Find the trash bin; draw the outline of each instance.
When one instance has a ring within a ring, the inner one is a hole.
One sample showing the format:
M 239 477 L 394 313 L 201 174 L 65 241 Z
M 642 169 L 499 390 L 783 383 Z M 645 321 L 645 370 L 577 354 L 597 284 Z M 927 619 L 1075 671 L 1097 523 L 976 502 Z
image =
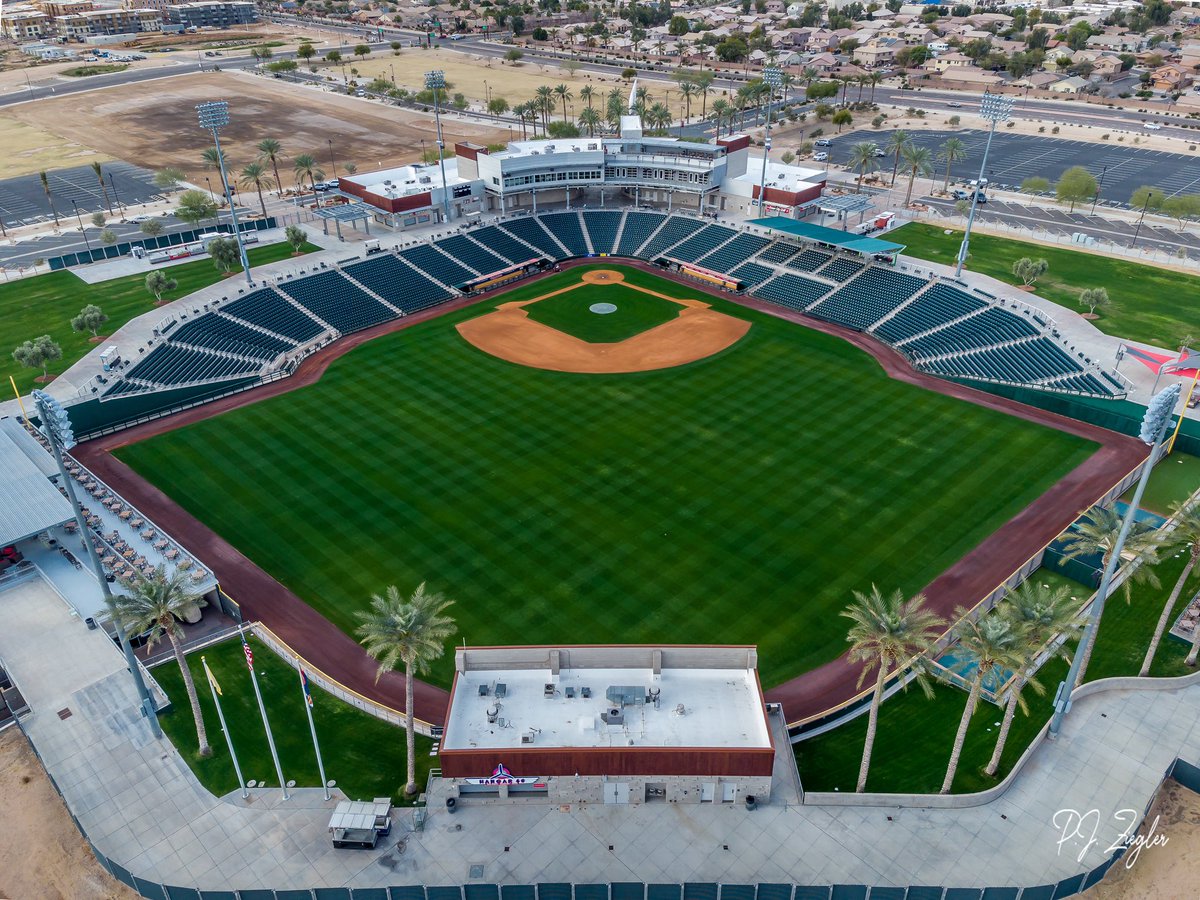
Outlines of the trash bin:
M 455 812 L 457 804 L 457 798 L 453 797 L 448 797 L 445 802 L 446 808 L 448 813 L 452 814 Z
M 745 803 L 747 810 L 752 810 L 756 809 L 757 805 L 756 798 L 754 795 L 746 795 L 745 799 Z

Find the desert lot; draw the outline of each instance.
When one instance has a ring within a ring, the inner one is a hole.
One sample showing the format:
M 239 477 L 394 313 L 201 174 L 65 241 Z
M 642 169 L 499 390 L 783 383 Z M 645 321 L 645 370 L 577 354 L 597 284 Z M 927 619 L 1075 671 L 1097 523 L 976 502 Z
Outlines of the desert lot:
M 154 169 L 170 166 L 181 168 L 192 181 L 204 179 L 201 152 L 211 145 L 211 138 L 197 126 L 195 105 L 206 100 L 226 98 L 231 102 L 231 125 L 222 132 L 222 145 L 231 166 L 236 172 L 258 155 L 254 145 L 266 137 L 278 139 L 284 147 L 279 169 L 286 187 L 292 184 L 291 159 L 300 153 L 312 153 L 324 169 L 329 169 L 329 139 L 333 142 L 338 169 L 351 162 L 364 171 L 415 160 L 420 156 L 422 139 L 432 148 L 435 138 L 432 118 L 372 101 L 338 95 L 249 74 L 210 72 L 88 92 L 86 105 L 71 96 L 12 107 L 4 114 L 45 135 L 54 143 L 38 152 L 39 168 L 79 165 L 81 149 Z M 465 139 L 487 144 L 507 140 L 509 131 L 444 121 L 446 144 Z M 18 151 L 0 116 L 0 160 Z M 23 132 L 21 152 L 30 153 L 28 128 Z M 54 160 L 55 148 L 61 152 L 61 160 Z

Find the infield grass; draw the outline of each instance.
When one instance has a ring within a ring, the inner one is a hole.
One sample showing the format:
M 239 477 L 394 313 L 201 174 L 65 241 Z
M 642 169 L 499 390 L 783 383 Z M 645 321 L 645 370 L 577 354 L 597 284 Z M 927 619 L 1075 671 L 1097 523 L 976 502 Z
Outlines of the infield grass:
M 394 583 L 407 593 L 422 581 L 454 598 L 458 633 L 449 644 L 640 642 L 756 643 L 763 682 L 771 686 L 837 657 L 845 648 L 846 621 L 838 615 L 856 589 L 919 590 L 1093 452 L 1087 441 L 888 378 L 872 357 L 841 340 L 634 270 L 623 270 L 627 280 L 675 296 L 694 296 L 753 324 L 743 340 L 715 356 L 673 369 L 621 375 L 579 375 L 526 368 L 483 354 L 458 336 L 453 323 L 576 282 L 583 269 L 573 269 L 365 344 L 332 364 L 319 383 L 118 450 L 120 456 L 346 632 L 373 594 Z M 449 683 L 449 656 L 429 676 L 435 684 Z M 604 300 L 605 285 L 572 292 Z
M 625 340 L 649 329 L 677 318 L 683 307 L 666 299 L 635 290 L 619 283 L 603 286 L 598 290 L 590 285 L 540 300 L 525 307 L 525 311 L 531 319 L 590 343 L 613 343 Z M 604 313 L 593 312 L 590 307 L 598 303 L 609 303 L 616 307 L 615 311 Z

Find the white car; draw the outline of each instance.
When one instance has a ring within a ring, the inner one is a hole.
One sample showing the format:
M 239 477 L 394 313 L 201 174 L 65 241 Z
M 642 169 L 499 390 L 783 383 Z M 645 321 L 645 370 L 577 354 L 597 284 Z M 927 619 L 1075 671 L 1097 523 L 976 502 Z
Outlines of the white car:
M 1153 130 L 1151 131 L 1161 130 L 1162 126 L 1156 123 L 1148 122 L 1143 124 L 1146 130 Z
M 829 158 L 829 153 L 822 151 L 820 151 L 813 154 L 813 160 L 820 162 L 827 161 Z

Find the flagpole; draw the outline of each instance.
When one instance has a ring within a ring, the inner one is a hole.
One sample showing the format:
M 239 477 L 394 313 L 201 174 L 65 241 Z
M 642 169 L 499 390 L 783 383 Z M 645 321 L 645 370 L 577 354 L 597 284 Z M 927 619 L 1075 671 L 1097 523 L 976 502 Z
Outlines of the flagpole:
M 244 632 L 241 632 L 242 640 L 258 705 L 264 725 L 269 746 L 278 778 L 283 792 L 284 801 L 290 799 L 277 751 L 264 703 L 254 670 L 252 653 L 246 640 Z
M 305 702 L 305 707 L 317 761 L 321 784 L 324 791 L 324 797 L 326 801 L 331 799 L 316 731 L 312 711 L 312 700 L 305 671 L 297 657 L 297 664 L 303 694 Z
M 227 727 L 218 695 L 217 683 L 208 666 L 205 657 L 201 656 L 201 661 L 209 683 L 222 731 L 224 733 L 228 749 L 229 750 L 243 799 L 249 797 L 245 781 L 240 768 L 233 745 L 231 735 Z

